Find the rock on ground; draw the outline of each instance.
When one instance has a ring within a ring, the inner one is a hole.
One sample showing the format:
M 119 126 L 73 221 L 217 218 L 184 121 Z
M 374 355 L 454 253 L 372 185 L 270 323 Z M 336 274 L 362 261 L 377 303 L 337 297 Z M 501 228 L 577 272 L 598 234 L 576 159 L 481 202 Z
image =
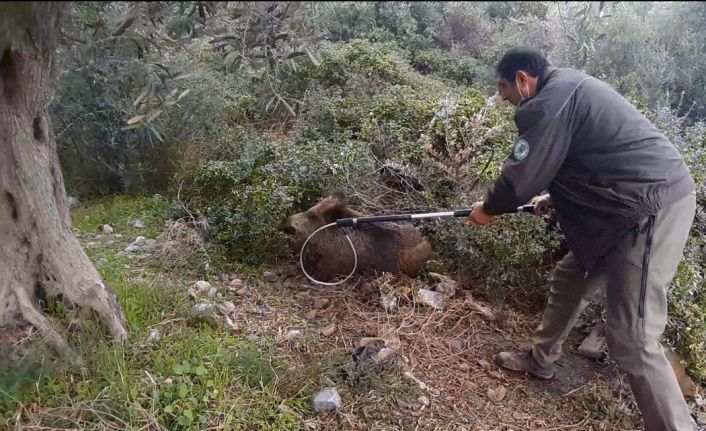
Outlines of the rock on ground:
M 676 376 L 683 395 L 687 398 L 696 399 L 699 394 L 699 388 L 687 374 L 684 366 L 678 353 L 668 350 L 665 353 L 673 369 Z
M 140 247 L 136 245 L 131 245 L 133 244 L 129 245 L 125 248 L 125 252 L 129 253 L 133 253 L 134 252 L 139 251 Z
M 605 339 L 601 325 L 594 327 L 589 336 L 584 339 L 578 350 L 579 354 L 594 359 L 599 359 L 602 357 L 604 349 Z
M 443 310 L 444 306 L 444 300 L 447 296 L 439 292 L 436 292 L 425 289 L 420 289 L 417 296 L 417 300 L 423 304 L 431 307 L 438 310 Z
M 312 402 L 314 411 L 319 412 L 339 411 L 342 407 L 342 400 L 336 388 L 334 387 L 330 387 L 316 393 L 313 398 Z

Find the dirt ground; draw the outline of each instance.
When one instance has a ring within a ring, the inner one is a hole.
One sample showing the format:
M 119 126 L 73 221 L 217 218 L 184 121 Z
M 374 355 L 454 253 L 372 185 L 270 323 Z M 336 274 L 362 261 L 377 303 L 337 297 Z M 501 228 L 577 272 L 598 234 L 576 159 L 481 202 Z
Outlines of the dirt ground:
M 438 310 L 418 304 L 413 293 L 421 287 L 419 280 L 385 277 L 340 288 L 314 286 L 303 280 L 294 265 L 277 271 L 278 280 L 248 291 L 234 313 L 243 324 L 238 330 L 255 339 L 265 333 L 276 333 L 278 354 L 286 358 L 295 371 L 289 376 L 281 376 L 280 390 L 298 390 L 306 380 L 314 387 L 336 386 L 343 399 L 343 410 L 337 414 L 300 415 L 300 420 L 310 429 L 449 430 L 517 431 L 524 430 L 641 430 L 641 422 L 628 386 L 610 359 L 594 360 L 577 355 L 577 347 L 590 330 L 591 315 L 585 319 L 590 325 L 577 325 L 568 341 L 555 378 L 548 382 L 503 370 L 493 362 L 496 352 L 528 347 L 532 331 L 539 323 L 540 315 L 524 315 L 478 303 L 467 290 L 460 290 Z M 384 345 L 395 350 L 395 359 L 377 365 L 371 355 Z M 385 309 L 382 296 L 397 299 L 397 307 Z M 250 317 L 248 309 L 270 310 Z M 371 349 L 366 360 L 365 344 Z M 379 338 L 377 347 L 371 338 Z

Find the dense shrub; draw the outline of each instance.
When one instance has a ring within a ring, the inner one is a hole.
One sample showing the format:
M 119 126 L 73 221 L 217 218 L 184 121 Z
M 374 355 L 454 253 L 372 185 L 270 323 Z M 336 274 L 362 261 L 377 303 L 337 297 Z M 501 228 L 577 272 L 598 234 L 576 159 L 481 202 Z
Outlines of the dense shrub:
M 366 168 L 366 157 L 356 141 L 343 141 L 334 146 L 328 141 L 313 139 L 295 144 L 291 141 L 248 131 L 238 131 L 224 128 L 219 132 L 220 138 L 207 150 L 200 144 L 191 148 L 197 156 L 181 166 L 177 179 L 183 187 L 183 195 L 189 207 L 203 213 L 209 220 L 211 240 L 225 247 L 226 254 L 233 259 L 252 265 L 258 265 L 286 255 L 290 252 L 285 236 L 276 230 L 276 225 L 287 216 L 312 204 L 328 191 L 345 190 L 351 175 Z
M 706 382 L 706 290 L 706 215 L 706 124 L 700 123 L 689 125 L 686 117 L 677 116 L 668 107 L 648 114 L 652 120 L 664 131 L 679 150 L 687 162 L 696 183 L 697 201 L 697 211 L 685 252 L 669 292 L 670 316 L 668 336 L 687 362 L 689 371 L 701 381 Z
M 247 136 L 236 145 L 238 156 L 225 160 L 216 160 L 204 161 L 194 173 L 193 189 L 187 194 L 197 197 L 190 203 L 201 210 L 208 219 L 211 229 L 212 240 L 227 247 L 229 256 L 249 264 L 261 264 L 264 251 L 276 252 L 285 249 L 286 243 L 272 228 L 277 221 L 283 218 L 293 199 L 286 186 L 279 181 L 273 166 L 275 159 L 275 143 L 257 137 Z
M 420 51 L 415 53 L 412 62 L 413 67 L 422 73 L 430 74 L 434 74 L 440 77 L 452 80 L 459 83 L 469 85 L 478 84 L 482 84 L 486 81 L 489 73 L 486 67 L 479 61 L 468 55 L 461 52 L 448 52 L 438 49 L 433 48 Z
M 450 266 L 450 270 L 469 278 L 483 281 L 486 288 L 486 295 L 496 301 L 504 302 L 537 312 L 545 305 L 547 292 L 543 287 L 554 263 L 553 256 L 559 248 L 560 235 L 555 231 L 550 231 L 545 221 L 532 216 L 514 215 L 505 215 L 497 218 L 493 223 L 482 229 L 461 225 L 457 222 L 440 224 L 430 235 L 437 250 Z
M 112 58 L 65 73 L 58 82 L 56 95 L 49 111 L 53 119 L 58 149 L 68 192 L 83 197 L 90 197 L 130 190 L 143 185 L 139 180 L 150 167 L 141 162 L 149 158 L 145 153 L 159 141 L 151 138 L 147 130 L 122 131 L 122 127 L 127 119 L 125 111 L 133 84 L 126 71 L 130 69 L 145 72 L 141 62 Z

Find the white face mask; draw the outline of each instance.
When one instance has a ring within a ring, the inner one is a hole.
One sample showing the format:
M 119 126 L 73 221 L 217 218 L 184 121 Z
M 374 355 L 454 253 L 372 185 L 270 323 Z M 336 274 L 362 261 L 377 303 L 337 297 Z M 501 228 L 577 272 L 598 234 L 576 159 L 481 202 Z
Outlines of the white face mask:
M 521 99 L 520 103 L 529 98 L 529 90 L 527 90 L 527 95 L 526 99 L 525 97 L 520 89 L 519 85 L 516 79 L 516 87 L 522 99 Z

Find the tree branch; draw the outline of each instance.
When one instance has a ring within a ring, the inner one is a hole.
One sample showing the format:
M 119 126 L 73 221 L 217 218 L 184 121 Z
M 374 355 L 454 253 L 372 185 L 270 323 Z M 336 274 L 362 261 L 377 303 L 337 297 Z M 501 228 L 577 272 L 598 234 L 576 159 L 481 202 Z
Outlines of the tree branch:
M 88 41 L 77 36 L 64 32 L 62 32 L 62 36 L 67 39 L 71 41 L 83 44 L 87 44 L 89 42 Z
M 134 22 L 135 18 L 134 16 L 130 16 L 124 21 L 120 25 L 116 30 L 110 35 L 114 37 L 122 35 Z

